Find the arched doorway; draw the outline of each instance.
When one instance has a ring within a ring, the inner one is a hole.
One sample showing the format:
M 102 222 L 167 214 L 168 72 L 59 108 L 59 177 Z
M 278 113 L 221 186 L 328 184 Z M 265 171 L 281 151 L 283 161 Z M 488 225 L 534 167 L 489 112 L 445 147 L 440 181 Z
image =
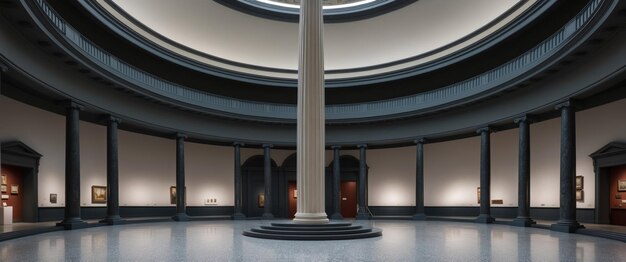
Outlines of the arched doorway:
M 264 207 L 260 202 L 260 195 L 264 195 L 265 191 L 264 170 L 264 155 L 256 155 L 247 159 L 242 166 L 242 184 L 243 188 L 242 197 L 242 212 L 248 217 L 261 217 L 264 212 Z M 279 189 L 278 169 L 274 160 L 271 160 L 272 178 L 272 213 L 276 216 L 278 213 L 278 187 Z
M 340 186 L 340 195 L 341 215 L 345 218 L 354 218 L 357 213 L 357 207 L 358 199 L 357 184 L 362 182 L 358 179 L 359 175 L 359 159 L 350 155 L 342 155 L 340 158 L 340 177 L 341 181 Z M 327 213 L 332 214 L 334 212 L 332 204 L 328 204 L 332 199 L 332 190 L 326 190 Z M 327 188 L 332 188 L 332 173 L 331 176 L 327 176 L 327 183 Z M 334 162 L 331 162 L 327 169 L 333 170 L 332 169 Z M 331 183 L 328 185 L 329 180 Z M 365 183 L 368 181 L 362 181 Z
M 297 210 L 297 175 L 296 171 L 297 165 L 297 157 L 296 152 L 287 157 L 281 166 L 280 171 L 280 198 L 281 216 L 288 218 L 294 218 L 295 214 Z

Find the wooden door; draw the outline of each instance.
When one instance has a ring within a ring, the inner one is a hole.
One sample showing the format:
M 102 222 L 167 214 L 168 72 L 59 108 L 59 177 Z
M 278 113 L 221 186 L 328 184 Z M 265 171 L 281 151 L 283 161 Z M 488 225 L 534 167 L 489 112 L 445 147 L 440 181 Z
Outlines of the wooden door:
M 295 181 L 289 181 L 288 186 L 288 218 L 294 218 L 297 211 L 297 185 Z
M 341 191 L 340 193 L 341 197 L 341 213 L 344 218 L 354 218 L 357 213 L 357 185 L 356 181 L 341 181 Z

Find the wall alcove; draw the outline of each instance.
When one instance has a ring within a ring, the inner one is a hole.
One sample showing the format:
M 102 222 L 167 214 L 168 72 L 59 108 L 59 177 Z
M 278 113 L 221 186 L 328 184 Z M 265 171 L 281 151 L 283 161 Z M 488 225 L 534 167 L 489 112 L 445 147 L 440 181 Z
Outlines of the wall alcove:
M 11 195 L 12 197 L 19 196 L 20 203 L 16 203 L 21 210 L 21 221 L 26 222 L 39 222 L 38 211 L 38 177 L 39 163 L 42 155 L 37 152 L 25 144 L 19 141 L 10 141 L 1 143 L 1 155 L 2 173 L 5 174 L 5 168 L 15 171 L 16 175 L 21 176 L 21 185 L 17 195 Z M 11 185 L 7 185 L 10 191 Z M 6 194 L 10 194 L 8 191 Z
M 594 168 L 596 185 L 596 207 L 595 222 L 602 224 L 610 224 L 616 222 L 611 220 L 619 219 L 624 220 L 626 213 L 626 207 L 622 208 L 621 202 L 624 200 L 614 199 L 616 197 L 617 185 L 614 180 L 614 173 L 623 169 L 626 164 L 626 143 L 622 142 L 611 142 L 590 155 L 593 160 L 593 164 Z M 616 200 L 621 205 L 615 206 Z M 618 195 L 626 195 L 626 192 Z M 614 183 L 615 188 L 611 187 Z
M 264 178 L 264 155 L 255 155 L 247 159 L 242 166 L 242 184 L 243 186 L 242 207 L 244 214 L 248 217 L 261 217 L 264 212 L 264 208 L 259 205 L 259 194 L 264 194 L 265 183 Z M 272 158 L 271 163 L 271 171 L 272 181 L 271 200 L 272 214 L 276 215 L 279 214 L 278 206 L 278 200 L 279 196 L 278 192 L 279 184 L 278 170 L 276 162 Z

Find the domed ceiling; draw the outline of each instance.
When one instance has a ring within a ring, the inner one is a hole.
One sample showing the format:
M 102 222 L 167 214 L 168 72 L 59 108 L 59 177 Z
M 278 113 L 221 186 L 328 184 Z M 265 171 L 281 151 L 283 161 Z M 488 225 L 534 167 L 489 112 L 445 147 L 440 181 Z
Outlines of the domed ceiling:
M 477 0 L 469 1 L 447 0 L 420 0 L 392 12 L 362 20 L 340 23 L 326 24 L 324 30 L 325 67 L 328 79 L 347 79 L 389 73 L 435 61 L 475 44 L 512 22 L 538 1 L 498 0 Z M 298 23 L 273 20 L 251 15 L 212 1 L 128 0 L 95 0 L 111 15 L 132 30 L 160 47 L 197 62 L 245 74 L 288 79 L 297 79 Z M 367 3 L 370 0 L 332 0 L 324 2 L 329 5 L 339 5 Z M 278 4 L 293 4 L 300 0 L 261 0 Z

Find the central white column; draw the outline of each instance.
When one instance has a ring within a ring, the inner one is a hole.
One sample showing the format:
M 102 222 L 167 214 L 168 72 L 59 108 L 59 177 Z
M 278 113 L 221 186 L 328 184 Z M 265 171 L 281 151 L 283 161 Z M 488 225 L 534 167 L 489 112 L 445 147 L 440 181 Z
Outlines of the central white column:
M 321 224 L 329 221 L 325 212 L 324 178 L 325 174 L 325 109 L 324 86 L 323 34 L 322 0 L 301 0 L 299 31 L 299 56 L 298 91 L 297 138 L 297 187 L 298 191 L 297 212 L 294 219 L 295 223 Z

